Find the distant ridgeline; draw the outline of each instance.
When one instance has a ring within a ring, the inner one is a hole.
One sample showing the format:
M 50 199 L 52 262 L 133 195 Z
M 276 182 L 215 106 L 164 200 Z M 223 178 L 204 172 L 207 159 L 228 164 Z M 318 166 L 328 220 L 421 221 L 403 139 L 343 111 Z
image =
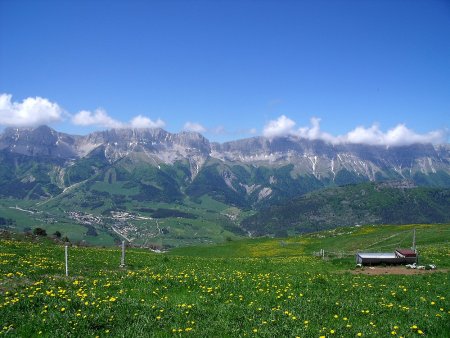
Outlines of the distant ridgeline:
M 36 208 L 67 210 L 87 210 L 99 215 L 122 210 L 138 212 L 147 208 L 160 217 L 196 220 L 199 214 L 189 209 L 195 204 L 212 212 L 219 212 L 227 207 L 236 208 L 242 212 L 228 218 L 238 232 L 246 231 L 251 234 L 280 234 L 309 231 L 346 224 L 429 222 L 448 221 L 449 209 L 448 189 L 450 185 L 450 146 L 425 144 L 391 147 L 350 144 L 333 145 L 319 140 L 309 140 L 293 136 L 271 138 L 257 137 L 218 144 L 208 140 L 198 133 L 188 132 L 173 134 L 160 129 L 116 129 L 79 136 L 64 134 L 45 126 L 32 129 L 6 129 L 0 136 L 0 197 L 36 202 Z M 204 206 L 205 196 L 220 204 L 216 209 Z M 185 208 L 176 212 L 166 210 L 171 205 L 181 205 Z M 251 217 L 244 219 L 251 211 L 258 211 Z

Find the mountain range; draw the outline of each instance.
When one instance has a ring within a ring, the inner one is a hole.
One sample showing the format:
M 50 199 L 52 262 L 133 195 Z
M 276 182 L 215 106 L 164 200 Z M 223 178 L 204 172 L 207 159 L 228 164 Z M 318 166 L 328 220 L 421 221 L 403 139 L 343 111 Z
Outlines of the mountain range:
M 118 210 L 141 209 L 153 203 L 184 204 L 188 200 L 199 204 L 205 196 L 219 203 L 244 211 L 268 209 L 317 190 L 367 182 L 400 182 L 400 186 L 419 187 L 450 188 L 450 145 L 415 144 L 391 147 L 360 144 L 333 144 L 320 140 L 311 140 L 294 136 L 277 137 L 273 138 L 257 137 L 222 143 L 211 142 L 200 134 L 193 132 L 170 133 L 162 129 L 115 129 L 95 132 L 84 136 L 73 135 L 57 132 L 46 125 L 35 128 L 6 128 L 0 136 L 0 197 L 32 201 L 39 205 L 64 209 L 90 210 L 100 214 Z M 254 222 L 243 222 L 254 230 Z
M 6 129 L 0 136 L 0 148 L 3 166 L 8 160 L 13 161 L 15 170 L 9 173 L 9 177 L 24 183 L 39 183 L 32 170 L 19 170 L 21 161 L 33 161 L 53 167 L 46 179 L 55 191 L 66 188 L 91 174 L 98 174 L 101 168 L 118 168 L 131 173 L 141 166 L 156 168 L 165 171 L 160 167 L 183 167 L 182 184 L 176 189 L 184 187 L 192 194 L 197 195 L 206 192 L 200 184 L 215 185 L 223 191 L 249 201 L 256 202 L 284 195 L 298 195 L 321 187 L 371 181 L 410 179 L 418 185 L 450 187 L 450 145 L 419 144 L 392 147 L 357 144 L 329 144 L 320 140 L 309 140 L 292 136 L 271 138 L 257 137 L 219 144 L 209 141 L 198 133 L 184 132 L 173 134 L 160 129 L 116 129 L 98 132 L 83 136 L 70 135 L 58 132 L 46 126 L 32 129 Z M 74 169 L 81 165 L 87 171 L 82 173 Z M 52 193 L 48 192 L 35 197 L 52 197 Z M 97 162 L 84 167 L 95 158 Z M 146 182 L 157 187 L 155 182 Z

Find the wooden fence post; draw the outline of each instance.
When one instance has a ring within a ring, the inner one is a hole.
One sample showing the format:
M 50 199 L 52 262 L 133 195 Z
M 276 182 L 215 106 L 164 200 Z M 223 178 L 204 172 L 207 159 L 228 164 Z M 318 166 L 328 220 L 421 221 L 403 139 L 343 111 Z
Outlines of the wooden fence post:
M 65 274 L 67 277 L 69 272 L 68 265 L 68 246 L 66 243 L 65 248 Z
M 123 239 L 122 244 L 122 249 L 121 262 L 120 267 L 123 268 L 125 267 L 125 242 Z

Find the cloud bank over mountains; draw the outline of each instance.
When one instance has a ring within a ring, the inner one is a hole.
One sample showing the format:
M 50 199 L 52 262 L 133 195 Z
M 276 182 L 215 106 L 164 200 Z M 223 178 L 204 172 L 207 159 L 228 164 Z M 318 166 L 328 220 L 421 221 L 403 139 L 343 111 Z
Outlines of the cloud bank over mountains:
M 113 118 L 103 109 L 99 108 L 93 111 L 83 110 L 74 114 L 65 111 L 59 104 L 42 97 L 29 97 L 20 102 L 13 102 L 11 94 L 0 93 L 0 126 L 11 127 L 31 127 L 68 120 L 75 126 L 94 126 L 102 128 L 162 128 L 166 126 L 165 122 L 159 118 L 154 120 L 142 115 L 135 116 L 128 122 L 123 122 Z M 417 143 L 431 143 L 435 144 L 446 143 L 449 135 L 448 130 L 435 130 L 421 135 L 410 129 L 404 124 L 399 124 L 386 131 L 381 130 L 378 124 L 374 124 L 370 127 L 358 126 L 344 135 L 335 136 L 320 129 L 320 118 L 314 117 L 310 119 L 310 125 L 298 127 L 296 122 L 285 115 L 281 115 L 277 119 L 269 121 L 262 130 L 262 135 L 269 138 L 291 135 L 311 140 L 322 140 L 331 144 L 348 143 L 387 146 L 399 146 Z M 208 129 L 198 122 L 187 121 L 183 126 L 183 130 L 201 133 L 211 133 L 217 135 L 226 133 L 225 129 L 221 127 Z M 240 131 L 239 134 L 253 135 L 258 133 L 255 128 L 244 131 Z
M 81 126 L 95 126 L 103 128 L 161 128 L 166 125 L 164 121 L 158 118 L 155 122 L 144 115 L 138 115 L 134 117 L 127 123 L 122 122 L 115 119 L 108 115 L 104 109 L 99 108 L 94 111 L 83 110 L 75 114 L 71 114 L 65 111 L 56 103 L 45 98 L 37 97 L 34 98 L 30 97 L 25 99 L 21 102 L 13 102 L 11 94 L 2 93 L 0 96 L 0 126 L 15 127 L 33 127 L 44 124 L 50 124 L 55 122 L 59 122 L 68 117 L 74 125 Z
M 160 119 L 154 121 L 147 117 L 140 115 L 136 116 L 128 123 L 124 123 L 112 118 L 107 114 L 105 110 L 101 109 L 97 109 L 93 112 L 89 111 L 82 111 L 72 116 L 71 121 L 73 124 L 81 126 L 95 126 L 102 127 L 110 129 L 115 128 L 161 128 L 165 126 L 165 122 Z
M 123 128 L 123 123 L 108 116 L 106 112 L 102 109 L 98 109 L 93 112 L 84 110 L 72 116 L 71 120 L 73 124 L 83 126 L 87 126 L 94 125 L 102 127 L 111 128 Z
M 434 144 L 445 143 L 449 133 L 445 130 L 436 130 L 423 134 L 419 134 L 408 128 L 403 124 L 399 124 L 384 133 L 376 123 L 369 127 L 359 126 L 344 135 L 335 136 L 321 130 L 320 127 L 320 118 L 314 117 L 310 119 L 310 126 L 296 128 L 296 122 L 282 114 L 278 119 L 269 121 L 265 126 L 263 130 L 263 135 L 270 138 L 292 135 L 312 140 L 322 140 L 331 144 L 347 143 L 390 146 L 399 146 L 417 143 L 432 143 Z
M 130 122 L 129 126 L 133 128 L 161 128 L 165 127 L 166 123 L 162 120 L 159 118 L 155 121 L 154 121 L 147 117 L 146 116 L 138 115 L 133 118 Z
M 191 122 L 189 121 L 184 124 L 183 129 L 185 131 L 195 132 L 202 133 L 206 132 L 207 130 L 204 126 L 199 123 L 195 122 Z

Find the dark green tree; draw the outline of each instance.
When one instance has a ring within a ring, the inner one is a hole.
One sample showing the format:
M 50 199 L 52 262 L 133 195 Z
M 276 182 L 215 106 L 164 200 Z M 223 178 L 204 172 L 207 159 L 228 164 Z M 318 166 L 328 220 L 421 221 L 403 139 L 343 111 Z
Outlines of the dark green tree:
M 39 227 L 33 230 L 33 234 L 37 236 L 43 236 L 43 237 L 47 236 L 46 230 Z

